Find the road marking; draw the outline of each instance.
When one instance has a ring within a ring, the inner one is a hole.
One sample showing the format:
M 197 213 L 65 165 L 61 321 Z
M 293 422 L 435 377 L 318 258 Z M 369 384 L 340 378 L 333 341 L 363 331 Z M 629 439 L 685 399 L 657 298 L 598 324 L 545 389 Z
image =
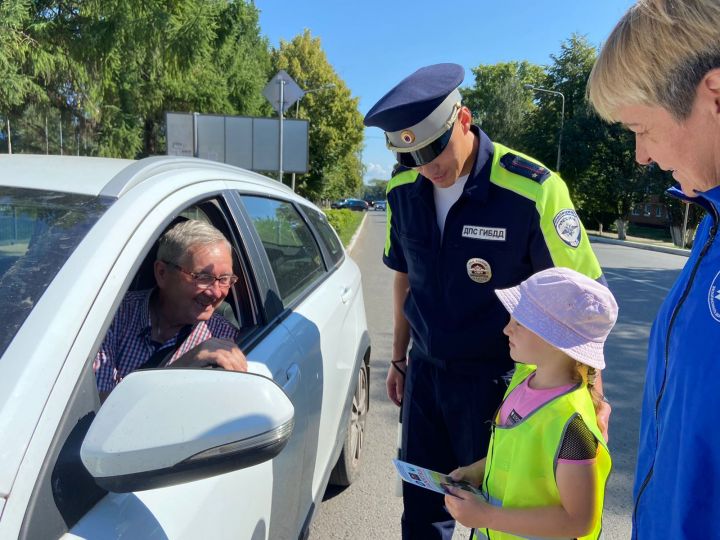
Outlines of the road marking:
M 669 287 L 665 287 L 654 284 L 649 282 L 645 280 L 641 280 L 629 277 L 622 274 L 610 271 L 604 271 L 604 274 L 631 281 L 638 283 L 661 290 L 665 292 L 669 291 Z

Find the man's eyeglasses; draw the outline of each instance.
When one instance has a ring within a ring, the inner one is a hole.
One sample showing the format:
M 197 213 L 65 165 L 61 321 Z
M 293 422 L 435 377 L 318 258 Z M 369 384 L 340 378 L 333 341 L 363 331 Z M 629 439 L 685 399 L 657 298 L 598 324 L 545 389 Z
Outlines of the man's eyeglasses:
M 231 274 L 226 274 L 218 276 L 207 273 L 197 273 L 189 271 L 183 268 L 175 263 L 163 260 L 164 263 L 191 277 L 195 285 L 200 288 L 205 289 L 212 287 L 216 280 L 221 288 L 228 288 L 233 285 L 239 280 L 238 276 Z

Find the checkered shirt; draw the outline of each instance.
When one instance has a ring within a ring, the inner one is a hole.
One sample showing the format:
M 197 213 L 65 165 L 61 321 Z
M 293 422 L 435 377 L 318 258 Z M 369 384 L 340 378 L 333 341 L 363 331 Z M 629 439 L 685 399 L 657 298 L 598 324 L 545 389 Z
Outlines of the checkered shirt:
M 175 345 L 176 336 L 161 344 L 151 341 L 151 323 L 149 313 L 149 300 L 153 289 L 141 291 L 132 291 L 127 293 L 120 306 L 93 363 L 93 370 L 96 376 L 97 387 L 100 392 L 110 392 L 125 376 L 141 366 L 156 352 Z M 173 355 L 169 364 L 199 344 L 213 337 L 227 339 L 236 343 L 240 332 L 219 314 L 213 314 L 209 320 L 196 323 L 186 339 Z

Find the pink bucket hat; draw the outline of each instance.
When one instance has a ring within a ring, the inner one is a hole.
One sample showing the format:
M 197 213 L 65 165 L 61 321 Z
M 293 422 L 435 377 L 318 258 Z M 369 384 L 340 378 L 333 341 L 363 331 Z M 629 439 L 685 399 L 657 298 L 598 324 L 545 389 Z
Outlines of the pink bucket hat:
M 549 343 L 583 364 L 599 369 L 605 368 L 603 345 L 617 318 L 618 306 L 612 294 L 608 288 L 580 273 L 570 269 L 557 267 L 540 271 L 515 287 L 494 291 L 508 311 L 518 322 Z

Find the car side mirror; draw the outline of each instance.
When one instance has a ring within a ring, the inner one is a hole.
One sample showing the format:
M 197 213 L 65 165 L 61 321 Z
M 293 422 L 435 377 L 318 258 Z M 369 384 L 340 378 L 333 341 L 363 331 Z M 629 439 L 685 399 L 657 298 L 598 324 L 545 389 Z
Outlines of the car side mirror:
M 294 407 L 282 389 L 269 379 L 255 374 L 213 370 L 187 369 L 139 370 L 127 376 L 113 391 L 100 409 L 84 439 L 81 449 L 82 462 L 100 487 L 112 492 L 140 491 L 173 485 L 249 467 L 271 459 L 281 452 L 293 431 Z

